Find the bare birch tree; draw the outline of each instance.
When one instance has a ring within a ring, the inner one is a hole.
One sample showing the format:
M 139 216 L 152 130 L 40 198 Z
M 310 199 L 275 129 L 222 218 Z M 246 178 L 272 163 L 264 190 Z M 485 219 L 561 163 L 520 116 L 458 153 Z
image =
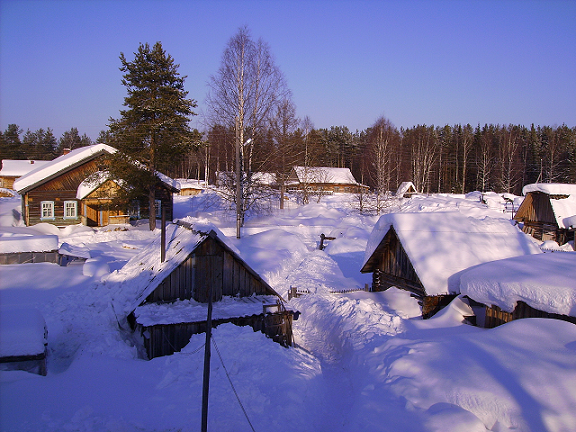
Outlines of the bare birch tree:
M 375 193 L 375 201 L 376 213 L 379 215 L 384 206 L 384 202 L 388 197 L 392 179 L 396 168 L 394 164 L 394 152 L 398 138 L 398 134 L 395 128 L 387 118 L 380 117 L 369 130 L 367 138 L 370 158 L 370 176 L 374 185 Z
M 286 96 L 288 92 L 283 75 L 274 62 L 268 45 L 260 39 L 254 42 L 247 27 L 242 27 L 229 41 L 224 51 L 220 67 L 216 74 L 211 77 L 209 83 L 210 91 L 207 98 L 209 123 L 233 127 L 236 132 L 236 187 L 238 192 L 235 196 L 239 224 L 243 225 L 245 212 L 248 206 L 246 201 L 251 199 L 248 188 L 244 187 L 244 183 L 249 183 L 252 175 L 254 149 L 259 143 L 259 133 L 267 125 L 278 103 Z

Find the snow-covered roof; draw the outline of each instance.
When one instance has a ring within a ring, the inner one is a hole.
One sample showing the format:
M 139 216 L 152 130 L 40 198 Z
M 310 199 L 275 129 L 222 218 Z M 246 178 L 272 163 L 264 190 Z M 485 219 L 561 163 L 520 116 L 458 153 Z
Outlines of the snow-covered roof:
M 509 258 L 484 264 L 462 273 L 460 280 L 460 292 L 483 304 L 497 306 L 508 312 L 512 312 L 519 301 L 523 301 L 533 308 L 547 312 L 576 317 L 576 252 L 556 252 L 550 253 Z
M 110 176 L 108 171 L 99 171 L 92 177 L 86 179 L 78 186 L 77 191 L 76 198 L 81 200 L 97 189 L 108 180 Z
M 3 159 L 2 162 L 2 168 L 0 171 L 0 176 L 9 177 L 20 177 L 28 173 L 33 170 L 38 168 L 50 162 L 51 161 L 39 160 L 15 160 Z
M 175 224 L 169 224 L 166 229 L 166 253 L 164 262 L 161 262 L 161 240 L 159 236 L 130 260 L 119 270 L 104 278 L 102 282 L 106 285 L 111 285 L 115 292 L 115 302 L 116 312 L 126 316 L 142 303 L 145 299 L 163 280 L 167 276 L 183 262 L 208 235 L 210 231 L 217 230 L 214 226 L 207 224 L 202 226 L 197 225 L 194 230 Z
M 294 170 L 300 183 L 311 183 L 334 184 L 347 184 L 358 185 L 358 184 L 351 172 L 349 168 L 314 167 L 294 166 Z
M 58 241 L 59 239 L 57 235 L 39 235 L 20 233 L 0 232 L 0 253 L 12 253 L 35 252 L 49 252 L 58 250 Z
M 261 185 L 265 185 L 269 186 L 273 185 L 277 183 L 276 178 L 276 174 L 267 172 L 252 172 L 251 175 L 252 181 Z M 232 171 L 220 171 L 216 172 L 216 181 L 221 185 L 229 184 L 235 182 L 236 177 L 236 173 Z
M 276 176 L 274 173 L 264 172 L 256 172 L 252 174 L 252 180 L 256 183 L 269 186 L 276 184 Z
M 553 195 L 576 195 L 576 184 L 545 183 L 535 183 L 523 186 L 523 196 L 530 192 L 542 192 L 546 194 Z
M 44 353 L 46 340 L 46 326 L 44 318 L 37 309 L 20 306 L 0 306 L 0 357 L 23 356 L 28 356 L 40 354 Z
M 194 300 L 180 300 L 169 304 L 161 304 L 151 303 L 142 305 L 136 308 L 135 313 L 137 322 L 142 325 L 147 327 L 151 325 L 199 322 L 206 320 L 208 304 L 198 302 Z M 271 295 L 254 295 L 247 297 L 239 297 L 223 296 L 221 300 L 213 303 L 212 318 L 214 320 L 259 315 L 263 313 L 263 305 L 276 304 L 278 297 Z
M 383 215 L 376 224 L 368 240 L 365 254 L 364 267 L 372 256 L 391 227 L 395 230 L 427 294 L 431 296 L 459 292 L 459 285 L 457 273 L 476 265 L 491 261 L 522 255 L 541 253 L 538 247 L 523 233 L 507 219 L 488 218 L 478 219 L 464 216 L 458 212 L 420 212 L 416 213 L 394 213 Z
M 121 313 L 126 316 L 140 306 L 149 294 L 153 292 L 164 279 L 175 269 L 209 236 L 214 236 L 238 256 L 239 251 L 231 244 L 225 235 L 211 223 L 198 223 L 190 224 L 180 220 L 178 224 L 168 224 L 166 235 L 166 250 L 165 261 L 161 263 L 160 248 L 160 238 L 156 239 L 135 256 L 119 270 L 112 273 L 102 280 L 105 285 L 111 284 L 115 293 L 115 306 L 117 313 Z
M 180 184 L 177 180 L 173 179 L 162 173 L 156 170 L 155 175 L 166 185 L 167 185 L 173 189 L 173 190 L 180 191 Z
M 206 182 L 203 180 L 177 178 L 179 179 L 174 179 L 179 183 L 181 191 L 183 189 L 204 189 L 206 186 Z
M 86 161 L 105 153 L 112 154 L 116 152 L 116 149 L 105 144 L 90 145 L 92 146 L 81 147 L 73 150 L 67 154 L 61 156 L 29 172 L 15 181 L 14 185 L 14 189 L 20 193 L 25 192 L 32 187 L 40 183 L 43 183 L 54 178 L 60 174 Z
M 412 182 L 402 182 L 399 187 L 396 193 L 396 196 L 401 196 L 408 192 L 410 189 L 411 188 L 415 191 L 417 190 Z
M 526 195 L 531 192 L 541 192 L 550 196 L 550 202 L 558 227 L 562 229 L 572 229 L 576 228 L 576 184 L 541 183 L 525 185 L 523 189 L 523 194 Z

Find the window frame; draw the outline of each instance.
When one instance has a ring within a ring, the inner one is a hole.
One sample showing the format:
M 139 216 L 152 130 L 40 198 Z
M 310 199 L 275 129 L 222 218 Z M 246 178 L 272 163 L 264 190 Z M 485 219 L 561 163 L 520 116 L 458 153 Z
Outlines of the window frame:
M 78 204 L 76 200 L 65 200 L 64 203 L 63 217 L 68 220 L 73 219 L 77 219 L 78 217 Z M 73 204 L 74 215 L 72 216 L 67 215 L 68 206 L 69 204 Z
M 55 220 L 55 202 L 53 201 L 41 201 L 40 206 L 40 220 Z M 49 210 L 50 215 L 45 215 L 45 210 Z

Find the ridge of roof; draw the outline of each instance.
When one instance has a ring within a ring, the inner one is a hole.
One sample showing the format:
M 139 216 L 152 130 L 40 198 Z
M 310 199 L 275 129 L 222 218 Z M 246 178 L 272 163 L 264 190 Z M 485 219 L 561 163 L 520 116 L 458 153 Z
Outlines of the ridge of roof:
M 29 172 L 15 181 L 14 188 L 18 193 L 26 192 L 35 186 L 46 182 L 56 177 L 60 174 L 88 160 L 93 159 L 98 156 L 105 153 L 112 154 L 118 150 L 106 144 L 97 144 L 95 145 L 81 147 L 73 150 L 67 154 L 60 156 L 49 162 Z

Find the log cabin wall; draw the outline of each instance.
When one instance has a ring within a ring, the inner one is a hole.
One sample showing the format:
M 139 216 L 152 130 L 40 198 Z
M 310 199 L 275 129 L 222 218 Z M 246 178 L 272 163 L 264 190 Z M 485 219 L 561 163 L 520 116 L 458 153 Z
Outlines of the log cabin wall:
M 414 269 L 393 227 L 390 227 L 381 244 L 375 253 L 379 254 L 378 261 L 376 269 L 373 273 L 373 291 L 383 291 L 393 286 L 407 290 L 421 297 L 425 297 L 425 290 Z
M 170 222 L 173 218 L 173 200 L 172 191 L 168 190 L 163 184 L 159 182 L 155 187 L 155 199 L 161 201 L 161 206 L 166 209 L 166 220 Z M 144 219 L 149 218 L 149 203 L 148 198 L 140 198 L 139 201 L 139 207 L 140 215 L 139 217 Z M 155 218 L 160 219 L 161 215 Z
M 80 201 L 76 199 L 77 190 L 79 185 L 88 177 L 99 170 L 99 163 L 98 159 L 94 159 L 83 164 L 51 180 L 50 180 L 27 192 L 23 198 L 23 212 L 27 226 L 34 225 L 41 222 L 48 222 L 58 226 L 78 224 L 81 220 L 80 213 Z M 49 219 L 43 219 L 41 216 L 41 206 L 43 201 L 50 201 L 54 202 L 54 217 Z M 64 201 L 76 201 L 77 218 L 64 218 Z

